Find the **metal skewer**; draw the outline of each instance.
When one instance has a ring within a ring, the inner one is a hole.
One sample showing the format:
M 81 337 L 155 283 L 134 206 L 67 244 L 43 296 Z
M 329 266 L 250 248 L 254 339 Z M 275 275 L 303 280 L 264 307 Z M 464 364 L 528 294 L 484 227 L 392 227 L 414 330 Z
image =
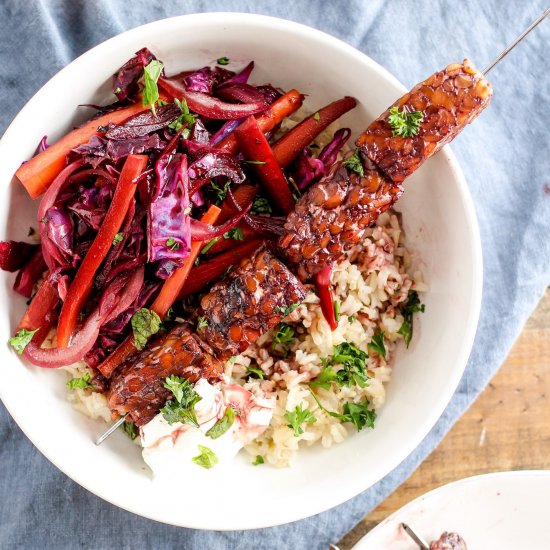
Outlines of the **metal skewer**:
M 123 424 L 126 419 L 126 416 L 122 416 L 124 417 L 119 418 L 111 427 L 96 439 L 95 444 L 97 446 L 98 446 Z
M 512 43 L 501 52 L 482 72 L 486 74 L 490 71 L 519 43 L 541 22 L 550 14 L 550 7 L 543 12 L 541 16 L 536 20 Z M 126 417 L 122 417 L 114 423 L 107 431 L 97 438 L 94 444 L 99 445 L 113 433 L 124 421 Z M 403 523 L 403 528 L 408 532 L 410 536 L 414 538 L 416 536 L 410 528 Z M 428 548 L 425 544 L 423 548 Z
M 401 526 L 406 533 L 418 544 L 421 550 L 429 550 L 429 546 L 409 525 L 405 523 L 401 523 Z
M 486 75 L 490 71 L 520 42 L 540 23 L 550 14 L 550 7 L 543 12 L 539 18 L 532 23 L 521 35 L 495 58 L 482 72 Z

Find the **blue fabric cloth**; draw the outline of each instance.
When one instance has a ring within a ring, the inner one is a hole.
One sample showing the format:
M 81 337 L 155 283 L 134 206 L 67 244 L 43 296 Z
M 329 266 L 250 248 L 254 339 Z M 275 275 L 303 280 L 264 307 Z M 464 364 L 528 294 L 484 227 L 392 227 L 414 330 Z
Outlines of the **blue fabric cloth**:
M 497 370 L 550 280 L 550 164 L 548 123 L 550 112 L 550 68 L 548 62 L 550 23 L 546 21 L 490 75 L 496 91 L 492 106 L 453 143 L 476 204 L 483 244 L 485 280 L 481 318 L 474 347 L 465 375 L 453 399 L 429 435 L 402 464 L 371 489 L 335 509 L 306 520 L 271 529 L 231 533 L 203 532 L 167 526 L 138 517 L 104 502 L 65 477 L 34 448 L 0 404 L 0 548 L 184 548 L 188 549 L 327 548 L 400 484 L 433 449 Z M 471 0 L 467 2 L 420 0 L 413 2 L 383 0 L 337 2 L 316 0 L 255 2 L 250 0 L 166 1 L 160 3 L 140 1 L 28 0 L 4 0 L 0 4 L 0 132 L 4 129 L 27 100 L 56 72 L 81 53 L 123 30 L 165 17 L 202 11 L 237 11 L 261 13 L 298 21 L 335 35 L 374 58 L 409 86 L 449 63 L 468 56 L 481 68 L 546 8 L 546 0 L 503 2 L 496 0 Z

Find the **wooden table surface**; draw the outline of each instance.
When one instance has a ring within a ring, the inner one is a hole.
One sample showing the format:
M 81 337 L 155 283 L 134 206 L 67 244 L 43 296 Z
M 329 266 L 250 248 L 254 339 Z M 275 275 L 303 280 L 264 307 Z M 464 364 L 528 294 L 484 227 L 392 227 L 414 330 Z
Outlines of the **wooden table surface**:
M 389 515 L 417 497 L 435 488 L 453 481 L 474 475 L 497 471 L 533 469 L 550 469 L 550 377 L 550 288 L 527 323 L 504 364 L 472 406 L 431 454 L 405 482 L 338 543 L 340 550 L 348 550 L 364 535 Z

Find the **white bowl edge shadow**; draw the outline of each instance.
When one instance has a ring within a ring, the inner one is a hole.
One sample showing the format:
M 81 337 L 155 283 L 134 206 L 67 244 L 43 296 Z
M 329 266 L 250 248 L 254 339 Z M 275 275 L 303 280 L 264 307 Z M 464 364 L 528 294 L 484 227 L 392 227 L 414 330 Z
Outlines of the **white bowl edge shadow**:
M 481 248 L 475 211 L 462 173 L 448 146 L 409 180 L 397 210 L 402 210 L 410 244 L 422 254 L 430 290 L 425 297 L 427 311 L 416 324 L 418 328 L 410 350 L 400 354 L 375 431 L 358 433 L 330 449 L 306 449 L 291 468 L 281 470 L 265 467 L 251 468 L 248 457 L 236 461 L 229 469 L 197 470 L 188 488 L 195 493 L 190 509 L 175 499 L 172 506 L 158 483 L 151 481 L 138 453 L 120 432 L 97 449 L 91 440 L 103 427 L 74 411 L 64 398 L 64 377 L 33 367 L 24 368 L 7 348 L 1 352 L 5 366 L 0 372 L 0 397 L 25 434 L 52 463 L 82 486 L 115 505 L 145 517 L 180 526 L 216 530 L 250 529 L 278 525 L 314 515 L 348 500 L 377 482 L 406 458 L 433 427 L 459 383 L 471 349 L 479 315 L 482 277 Z M 345 116 L 342 124 L 352 126 L 354 136 L 405 90 L 404 86 L 371 59 L 336 38 L 302 25 L 265 16 L 214 13 L 176 17 L 134 28 L 91 49 L 58 73 L 28 102 L 0 140 L 0 157 L 8 160 L 0 166 L 0 179 L 7 184 L 20 163 L 31 155 L 43 134 L 58 137 L 75 121 L 75 105 L 105 99 L 110 74 L 138 49 L 146 45 L 166 63 L 169 72 L 205 65 L 223 54 L 240 63 L 255 59 L 254 83 L 267 81 L 310 94 L 310 108 L 317 108 L 343 95 L 355 95 L 361 104 L 354 113 Z M 8 220 L 8 208 L 0 213 L 0 224 L 8 229 L 5 238 L 24 239 L 32 217 L 19 184 L 3 185 L 4 201 L 17 213 Z M 11 288 L 13 277 L 3 274 L 2 297 L 11 314 L 0 319 L 0 331 L 6 341 L 24 310 L 24 301 L 14 297 Z M 209 488 L 221 494 L 241 494 L 243 502 L 235 508 L 210 497 Z M 422 379 L 423 400 L 414 388 L 418 381 L 410 367 L 439 376 Z M 270 32 L 278 36 L 276 57 L 265 41 Z M 330 82 L 322 71 L 323 63 L 332 67 Z M 187 53 L 185 60 L 176 61 L 178 49 Z M 446 263 L 442 248 L 452 248 Z M 285 64 L 290 55 L 301 64 Z M 62 102 L 56 95 L 60 88 L 65 90 Z M 41 389 L 37 395 L 27 389 L 33 386 Z M 36 415 L 36 410 L 46 410 L 50 415 Z M 310 48 L 297 48 L 306 40 Z M 366 83 L 356 72 L 369 76 Z M 448 323 L 440 335 L 443 318 Z M 300 68 L 305 65 L 311 71 L 306 74 Z M 348 460 L 362 453 L 361 460 Z M 421 416 L 412 420 L 413 411 Z

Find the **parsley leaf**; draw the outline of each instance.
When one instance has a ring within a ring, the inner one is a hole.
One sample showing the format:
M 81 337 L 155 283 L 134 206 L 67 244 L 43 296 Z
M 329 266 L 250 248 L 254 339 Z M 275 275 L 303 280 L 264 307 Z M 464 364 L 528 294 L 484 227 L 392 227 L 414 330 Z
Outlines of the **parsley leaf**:
M 162 72 L 164 65 L 157 60 L 152 60 L 148 65 L 144 67 L 144 87 L 142 91 L 142 102 L 144 107 L 150 106 L 153 113 L 156 115 L 155 104 L 159 100 L 159 95 L 157 82 Z
M 235 417 L 235 410 L 229 406 L 225 411 L 224 416 L 219 420 L 207 431 L 205 435 L 213 439 L 217 439 L 221 436 L 233 425 Z
M 141 350 L 146 344 L 149 337 L 157 333 L 161 326 L 161 320 L 157 313 L 146 308 L 142 308 L 133 314 L 131 320 L 131 324 L 133 331 L 136 349 Z
M 228 57 L 224 56 L 217 59 L 217 64 L 222 65 L 222 66 L 227 65 L 230 63 L 230 59 Z
M 313 116 L 313 117 L 316 122 L 320 121 L 320 116 L 319 112 L 316 112 Z
M 373 351 L 385 359 L 386 357 L 386 350 L 384 342 L 384 333 L 380 329 L 373 337 L 371 341 L 367 346 L 368 349 Z
M 366 387 L 368 378 L 366 371 L 366 366 L 367 354 L 349 342 L 344 342 L 333 347 L 333 357 L 323 359 L 324 367 L 331 366 L 341 365 L 342 369 L 334 372 L 336 376 L 335 381 L 341 386 L 348 386 L 357 385 L 363 388 Z M 324 376 L 331 376 L 327 372 Z
M 215 204 L 218 205 L 225 200 L 230 184 L 230 180 L 227 180 L 223 188 L 218 185 L 212 181 L 210 183 L 210 187 L 215 191 L 216 197 Z
M 131 421 L 124 421 L 121 427 L 131 440 L 135 440 L 138 434 L 138 429 L 136 425 Z
M 254 199 L 250 214 L 256 215 L 261 214 L 271 214 L 273 210 L 267 199 L 264 197 L 259 196 Z
M 259 465 L 266 463 L 261 455 L 257 455 L 252 463 L 252 465 L 256 466 Z
M 425 311 L 425 305 L 420 302 L 417 291 L 410 290 L 408 294 L 408 301 L 402 309 L 402 313 L 404 320 L 402 325 L 398 331 L 398 333 L 402 335 L 406 346 L 408 347 L 412 338 L 413 330 L 413 313 Z
M 281 354 L 285 359 L 288 355 L 290 346 L 296 337 L 294 328 L 290 325 L 286 323 L 280 323 L 276 328 L 271 345 L 271 352 L 277 355 Z
M 124 236 L 122 232 L 118 232 L 113 239 L 112 244 L 114 246 L 118 244 L 123 240 L 123 236 Z
M 194 389 L 187 379 L 172 375 L 164 381 L 164 386 L 171 391 L 174 396 L 175 400 L 169 400 L 166 404 L 160 411 L 165 419 L 170 424 L 177 422 L 185 423 L 193 425 L 197 427 L 199 426 L 194 409 L 195 404 L 199 402 L 202 398 Z
M 209 324 L 207 319 L 203 316 L 199 316 L 198 318 L 197 325 L 197 329 L 204 328 L 208 326 Z
M 328 365 L 324 367 L 319 376 L 309 383 L 309 387 L 320 387 L 324 389 L 329 390 L 332 382 L 337 382 L 337 375 L 332 366 Z
M 226 239 L 230 239 L 238 240 L 242 241 L 244 238 L 242 231 L 240 228 L 236 227 L 224 233 L 223 238 Z
M 186 101 L 183 97 L 180 102 L 176 97 L 173 102 L 180 108 L 181 113 L 176 120 L 170 123 L 168 127 L 175 132 L 180 131 L 185 125 L 185 128 L 182 133 L 182 138 L 187 139 L 190 135 L 192 126 L 195 124 L 196 119 L 196 115 L 191 114 Z
M 13 347 L 16 352 L 21 356 L 26 346 L 30 343 L 35 333 L 40 329 L 36 329 L 32 331 L 25 329 L 21 329 L 12 337 L 8 340 L 8 344 Z
M 172 237 L 169 237 L 166 241 L 165 246 L 171 250 L 177 250 L 180 248 L 180 244 Z
M 392 128 L 392 135 L 394 136 L 409 137 L 416 136 L 419 131 L 420 125 L 424 118 L 422 111 L 412 111 L 405 105 L 401 112 L 397 106 L 390 108 L 387 120 Z
M 198 447 L 200 454 L 192 458 L 192 462 L 204 468 L 209 469 L 217 464 L 219 460 L 215 453 L 211 449 L 207 447 L 202 445 L 198 445 Z
M 355 149 L 353 155 L 346 159 L 343 164 L 347 169 L 356 173 L 363 177 L 364 175 L 364 169 L 361 158 L 359 149 Z
M 307 410 L 303 410 L 301 404 L 295 407 L 294 411 L 286 411 L 284 417 L 288 422 L 287 426 L 294 430 L 294 436 L 297 437 L 305 432 L 304 431 L 301 426 L 305 423 L 313 423 L 317 421 L 316 417 L 315 417 L 311 411 Z
M 82 389 L 94 389 L 94 385 L 91 382 L 91 375 L 85 372 L 81 378 L 75 377 L 70 380 L 66 382 L 66 385 L 69 389 L 73 390 L 77 388 Z
M 260 379 L 264 379 L 264 374 L 263 370 L 259 367 L 256 367 L 252 365 L 246 367 L 246 372 L 252 374 L 256 375 L 256 377 Z

